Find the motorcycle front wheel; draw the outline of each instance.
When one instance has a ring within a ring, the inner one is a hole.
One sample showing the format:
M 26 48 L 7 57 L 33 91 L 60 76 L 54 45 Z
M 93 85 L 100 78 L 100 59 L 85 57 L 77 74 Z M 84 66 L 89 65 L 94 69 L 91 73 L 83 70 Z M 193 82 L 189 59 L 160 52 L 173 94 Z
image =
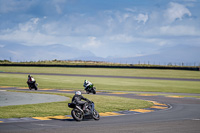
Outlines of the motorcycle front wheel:
M 95 120 L 99 120 L 100 118 L 100 116 L 98 112 L 94 109 L 93 114 L 94 121 Z
M 71 114 L 74 120 L 75 119 L 77 121 L 82 121 L 83 120 L 83 116 L 84 116 L 83 112 L 82 112 L 77 109 L 73 109 L 71 112 Z

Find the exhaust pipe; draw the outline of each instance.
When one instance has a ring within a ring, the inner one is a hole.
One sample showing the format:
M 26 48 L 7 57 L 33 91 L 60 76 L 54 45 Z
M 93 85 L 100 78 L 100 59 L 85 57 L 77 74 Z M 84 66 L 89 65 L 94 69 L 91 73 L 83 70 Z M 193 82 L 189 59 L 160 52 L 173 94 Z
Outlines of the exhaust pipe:
M 84 111 L 78 106 L 75 107 L 78 109 L 84 114 Z

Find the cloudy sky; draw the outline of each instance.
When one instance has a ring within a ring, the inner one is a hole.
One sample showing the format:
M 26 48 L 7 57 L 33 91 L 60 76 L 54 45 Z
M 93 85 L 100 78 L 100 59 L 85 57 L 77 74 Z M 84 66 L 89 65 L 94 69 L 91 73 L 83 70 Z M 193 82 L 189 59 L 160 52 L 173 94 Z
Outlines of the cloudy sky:
M 198 47 L 200 47 L 200 0 L 0 0 L 0 49 L 3 48 L 6 43 L 15 43 L 30 46 L 46 46 L 54 44 L 61 44 L 66 46 L 83 50 L 88 50 L 98 57 L 137 57 L 159 53 L 161 49 L 176 46 L 180 47 L 184 45 Z

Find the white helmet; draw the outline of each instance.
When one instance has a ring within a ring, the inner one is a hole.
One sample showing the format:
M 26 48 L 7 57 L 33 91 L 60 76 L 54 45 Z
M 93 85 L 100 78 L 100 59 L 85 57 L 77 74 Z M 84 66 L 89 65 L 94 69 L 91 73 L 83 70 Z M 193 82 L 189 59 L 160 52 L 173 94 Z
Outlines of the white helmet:
M 75 94 L 77 95 L 81 95 L 81 92 L 80 91 L 76 91 Z

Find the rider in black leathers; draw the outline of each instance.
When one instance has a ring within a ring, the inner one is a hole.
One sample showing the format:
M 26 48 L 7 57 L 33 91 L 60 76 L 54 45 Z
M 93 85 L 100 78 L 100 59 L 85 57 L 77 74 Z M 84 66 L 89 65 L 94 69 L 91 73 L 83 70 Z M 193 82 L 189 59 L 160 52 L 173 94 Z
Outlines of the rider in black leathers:
M 75 92 L 75 94 L 72 99 L 72 103 L 79 105 L 83 108 L 84 112 L 85 110 L 85 108 L 87 102 L 90 102 L 88 101 L 91 101 L 86 98 L 82 96 L 80 91 L 76 91 L 78 92 Z M 80 101 L 83 100 L 81 99 L 86 100 L 84 101 Z M 86 103 L 85 101 L 87 101 Z
M 31 86 L 36 83 L 36 80 L 32 77 L 34 76 L 28 75 L 28 78 L 27 83 L 29 87 L 30 91 L 32 89 Z

